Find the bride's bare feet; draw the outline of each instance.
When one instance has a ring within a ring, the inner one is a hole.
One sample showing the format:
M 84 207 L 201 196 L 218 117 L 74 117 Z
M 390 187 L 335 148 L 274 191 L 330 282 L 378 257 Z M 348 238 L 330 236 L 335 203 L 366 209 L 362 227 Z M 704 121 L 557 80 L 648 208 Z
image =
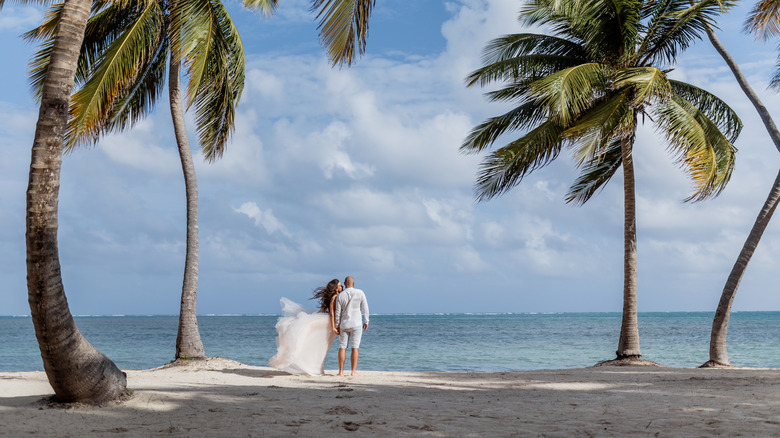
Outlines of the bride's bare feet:
M 351 376 L 358 376 L 358 373 L 356 371 L 352 371 L 350 375 Z

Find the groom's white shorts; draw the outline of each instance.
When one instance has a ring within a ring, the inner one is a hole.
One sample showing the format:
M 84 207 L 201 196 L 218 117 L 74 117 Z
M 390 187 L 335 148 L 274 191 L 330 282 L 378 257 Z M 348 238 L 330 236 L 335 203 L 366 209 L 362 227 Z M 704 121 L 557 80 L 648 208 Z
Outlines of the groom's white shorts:
M 351 349 L 358 349 L 361 341 L 363 330 L 361 326 L 356 328 L 348 329 L 341 329 L 339 337 L 339 349 L 346 349 L 348 345 L 350 338 L 351 340 Z

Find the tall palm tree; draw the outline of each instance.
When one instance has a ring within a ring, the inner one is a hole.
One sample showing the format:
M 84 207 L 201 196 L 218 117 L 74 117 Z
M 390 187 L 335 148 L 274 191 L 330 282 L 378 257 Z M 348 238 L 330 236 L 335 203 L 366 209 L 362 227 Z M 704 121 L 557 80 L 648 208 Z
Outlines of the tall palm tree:
M 81 335 L 70 312 L 62 281 L 57 241 L 58 219 L 58 199 L 64 134 L 68 118 L 67 111 L 90 4 L 88 0 L 69 0 L 63 5 L 59 30 L 51 45 L 51 61 L 42 85 L 40 110 L 33 143 L 27 199 L 26 238 L 28 297 L 34 327 L 47 377 L 59 401 L 97 403 L 118 398 L 126 391 L 126 377 L 111 360 L 96 349 Z
M 70 148 L 85 143 L 94 143 L 105 133 L 123 129 L 151 112 L 165 85 L 166 62 L 168 66 L 168 92 L 174 131 L 185 181 L 187 220 L 185 265 L 183 278 L 175 358 L 204 358 L 205 354 L 197 323 L 196 303 L 198 276 L 198 200 L 197 181 L 183 113 L 180 65 L 184 62 L 189 78 L 187 98 L 189 105 L 195 104 L 200 143 L 208 160 L 212 160 L 221 155 L 234 125 L 235 109 L 243 87 L 244 75 L 244 56 L 242 44 L 230 17 L 220 1 L 198 0 L 167 1 L 157 0 L 141 2 L 94 2 L 92 15 L 87 24 L 76 79 L 81 88 L 72 97 L 67 143 Z M 45 23 L 25 36 L 30 39 L 46 38 L 45 42 L 34 58 L 32 72 L 33 86 L 38 89 L 41 78 L 48 67 L 50 42 L 56 34 L 61 6 L 56 4 L 51 10 Z M 265 11 L 275 6 L 274 2 L 259 2 Z
M 709 359 L 702 367 L 721 366 L 730 366 L 727 349 L 727 334 L 731 308 L 742 278 L 765 230 L 775 211 L 780 200 L 780 171 L 779 171 L 767 197 L 730 272 L 722 291 L 713 321 L 710 340 Z M 706 30 L 712 44 L 728 65 L 739 85 L 758 113 L 775 147 L 780 151 L 780 133 L 768 110 L 752 87 L 734 59 L 709 26 Z M 762 0 L 757 3 L 749 16 L 746 27 L 752 33 L 764 39 L 774 36 L 780 35 L 780 0 Z M 780 70 L 777 70 L 769 85 L 777 90 L 780 85 Z
M 533 0 L 522 10 L 520 19 L 523 24 L 547 26 L 551 34 L 522 33 L 504 36 L 488 43 L 483 55 L 483 66 L 467 77 L 468 86 L 502 82 L 504 87 L 488 93 L 490 100 L 515 102 L 514 108 L 475 127 L 460 148 L 467 153 L 480 153 L 513 131 L 524 131 L 521 135 L 492 152 L 483 160 L 474 191 L 478 201 L 488 200 L 513 188 L 528 174 L 556 159 L 564 147 L 571 149 L 581 173 L 566 196 L 567 202 L 584 204 L 622 167 L 624 179 L 624 270 L 623 315 L 616 360 L 635 364 L 641 357 L 637 316 L 637 262 L 634 173 L 632 153 L 639 120 L 650 120 L 665 138 L 675 161 L 693 179 L 694 193 L 685 201 L 699 201 L 718 194 L 729 180 L 733 169 L 735 149 L 733 144 L 742 126 L 738 117 L 723 101 L 707 91 L 686 83 L 670 79 L 666 75 L 677 54 L 698 38 L 719 8 L 717 1 L 703 2 L 691 9 L 687 0 L 574 0 L 563 2 L 552 0 Z
M 102 0 L 95 2 L 87 28 L 76 79 L 81 86 L 73 98 L 67 139 L 70 147 L 85 143 L 95 143 L 105 133 L 123 129 L 151 112 L 164 87 L 166 60 L 170 109 L 185 182 L 187 206 L 187 230 L 185 264 L 175 358 L 204 358 L 205 354 L 197 323 L 196 303 L 198 275 L 198 201 L 197 181 L 183 115 L 180 67 L 184 64 L 189 81 L 187 85 L 187 106 L 195 105 L 199 141 L 207 160 L 213 161 L 222 155 L 234 126 L 235 112 L 244 84 L 244 51 L 238 32 L 220 0 L 164 0 L 110 3 Z M 365 0 L 313 1 L 312 8 L 319 11 L 321 36 L 333 64 L 351 64 L 357 53 L 364 53 L 368 29 L 368 17 L 374 2 Z M 56 32 L 61 5 L 54 5 L 45 24 L 25 35 L 30 39 L 46 39 L 34 60 L 31 74 L 34 87 L 39 88 L 48 65 L 50 44 Z M 244 6 L 261 10 L 265 14 L 273 13 L 278 0 L 244 0 Z

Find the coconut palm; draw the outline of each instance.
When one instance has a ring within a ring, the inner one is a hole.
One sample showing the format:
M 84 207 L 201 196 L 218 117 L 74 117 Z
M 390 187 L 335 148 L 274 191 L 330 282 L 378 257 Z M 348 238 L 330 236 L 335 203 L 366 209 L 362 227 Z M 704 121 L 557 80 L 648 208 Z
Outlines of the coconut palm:
M 126 377 L 111 360 L 96 349 L 81 335 L 70 312 L 62 281 L 57 241 L 59 183 L 62 158 L 63 138 L 68 118 L 67 110 L 90 5 L 88 0 L 69 0 L 63 5 L 58 34 L 51 43 L 51 62 L 42 84 L 40 109 L 33 142 L 27 198 L 26 238 L 28 297 L 32 319 L 46 374 L 58 400 L 64 402 L 78 402 L 97 403 L 118 398 L 126 389 Z
M 188 105 L 195 105 L 200 144 L 207 158 L 212 160 L 222 154 L 234 124 L 235 109 L 243 87 L 244 73 L 244 53 L 236 28 L 221 2 L 205 0 L 183 1 L 109 2 L 94 2 L 92 14 L 87 24 L 76 79 L 81 88 L 73 95 L 67 137 L 68 147 L 97 142 L 104 133 L 120 130 L 151 112 L 164 87 L 167 77 L 171 116 L 185 182 L 187 217 L 186 251 L 175 358 L 204 358 L 205 354 L 197 323 L 196 305 L 198 274 L 198 196 L 196 176 L 184 119 L 181 91 L 181 65 L 183 61 L 188 78 Z M 60 4 L 51 9 L 45 24 L 25 35 L 30 39 L 47 38 L 33 60 L 32 81 L 36 90 L 48 67 L 50 40 L 56 33 L 59 20 Z M 260 2 L 265 13 L 275 6 L 274 2 Z
M 635 364 L 641 356 L 637 316 L 637 263 L 634 173 L 632 152 L 639 120 L 650 120 L 664 138 L 675 161 L 692 179 L 694 191 L 686 201 L 702 200 L 720 193 L 730 178 L 733 169 L 735 149 L 733 144 L 742 126 L 738 117 L 722 100 L 701 88 L 669 78 L 667 74 L 676 56 L 698 38 L 719 8 L 715 1 L 703 2 L 691 9 L 687 0 L 574 0 L 563 2 L 552 0 L 532 0 L 521 12 L 520 23 L 547 27 L 549 34 L 522 33 L 504 36 L 488 43 L 483 55 L 483 67 L 468 75 L 467 84 L 484 86 L 498 81 L 505 86 L 487 94 L 492 101 L 511 101 L 517 105 L 504 114 L 489 119 L 471 130 L 460 149 L 468 153 L 482 152 L 517 130 L 523 133 L 490 153 L 482 162 L 475 187 L 476 199 L 482 202 L 504 193 L 520 183 L 525 176 L 553 161 L 565 147 L 572 151 L 581 174 L 571 187 L 565 200 L 578 204 L 586 203 L 622 167 L 624 182 L 624 270 L 623 315 L 616 360 Z
M 730 366 L 727 349 L 727 334 L 731 308 L 742 278 L 765 230 L 780 200 L 780 171 L 779 171 L 767 197 L 732 268 L 724 286 L 713 320 L 708 361 L 701 367 L 720 366 Z M 712 30 L 708 26 L 707 33 L 712 44 L 728 65 L 740 86 L 758 113 L 775 147 L 780 151 L 780 133 L 768 110 L 752 87 L 734 59 Z M 750 32 L 763 39 L 780 35 L 780 0 L 762 0 L 756 4 L 748 19 L 746 27 Z M 770 86 L 776 89 L 780 86 L 780 68 L 771 80 Z
M 235 112 L 244 84 L 244 52 L 238 32 L 220 0 L 166 0 L 109 3 L 101 0 L 93 3 L 93 13 L 87 26 L 76 79 L 81 88 L 73 97 L 67 140 L 69 146 L 97 142 L 101 135 L 123 129 L 151 112 L 165 85 L 166 61 L 170 108 L 184 176 L 187 205 L 187 243 L 175 358 L 203 358 L 205 354 L 197 323 L 196 303 L 198 274 L 198 196 L 196 176 L 184 120 L 180 81 L 183 62 L 187 78 L 187 106 L 195 105 L 199 142 L 207 160 L 213 161 L 222 155 L 234 126 Z M 374 1 L 342 1 L 313 1 L 312 7 L 319 10 L 321 37 L 334 64 L 350 64 L 365 48 L 369 15 Z M 48 66 L 50 43 L 56 33 L 61 5 L 54 5 L 43 25 L 27 34 L 27 38 L 47 40 L 33 61 L 32 80 L 35 88 L 39 88 Z M 277 0 L 246 0 L 243 5 L 270 14 L 277 6 Z

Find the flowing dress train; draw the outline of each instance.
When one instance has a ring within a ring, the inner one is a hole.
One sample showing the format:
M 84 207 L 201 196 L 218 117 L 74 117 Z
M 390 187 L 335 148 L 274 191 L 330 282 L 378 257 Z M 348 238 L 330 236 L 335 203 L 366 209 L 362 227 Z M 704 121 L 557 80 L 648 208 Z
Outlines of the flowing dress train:
M 327 313 L 307 311 L 304 307 L 286 298 L 281 298 L 283 316 L 279 318 L 276 327 L 278 335 L 276 339 L 277 353 L 269 361 L 269 366 L 297 375 L 323 375 L 325 358 L 335 337 L 330 325 L 330 315 Z

